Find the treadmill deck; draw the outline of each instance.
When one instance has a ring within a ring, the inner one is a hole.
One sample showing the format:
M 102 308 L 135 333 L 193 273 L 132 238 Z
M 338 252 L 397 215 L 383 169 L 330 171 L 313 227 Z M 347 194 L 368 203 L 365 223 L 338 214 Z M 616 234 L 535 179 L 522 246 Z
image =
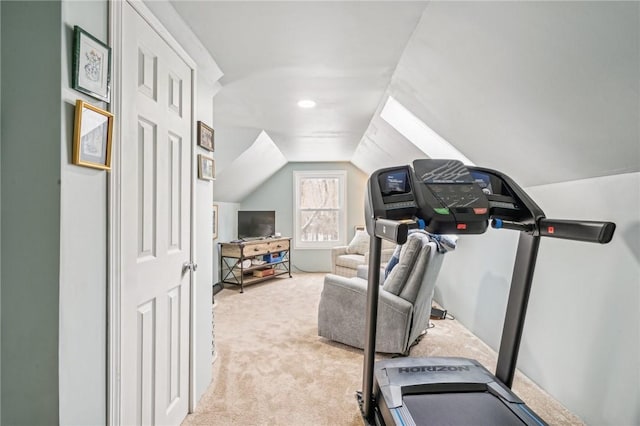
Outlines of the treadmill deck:
M 396 424 L 405 426 L 426 424 L 446 426 L 481 425 L 524 425 L 539 426 L 547 424 L 535 414 L 511 390 L 501 383 L 485 368 L 475 360 L 464 358 L 438 357 L 427 358 L 400 358 L 378 361 L 375 365 L 375 397 L 385 424 Z

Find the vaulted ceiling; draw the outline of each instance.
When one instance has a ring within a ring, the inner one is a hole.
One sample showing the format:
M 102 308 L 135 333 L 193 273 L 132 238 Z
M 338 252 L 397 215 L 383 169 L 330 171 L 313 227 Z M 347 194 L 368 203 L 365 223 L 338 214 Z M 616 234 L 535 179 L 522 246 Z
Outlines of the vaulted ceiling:
M 453 2 L 345 1 L 237 2 L 179 0 L 170 2 L 213 57 L 224 74 L 213 105 L 219 187 L 233 179 L 232 169 L 247 167 L 261 171 L 234 195 L 214 194 L 220 200 L 238 201 L 288 161 L 349 161 L 367 173 L 384 166 L 407 163 L 413 159 L 433 155 L 421 144 L 409 140 L 380 115 L 389 95 L 476 164 L 503 170 L 525 186 L 537 185 L 640 170 L 639 136 L 640 104 L 640 2 Z M 299 99 L 314 99 L 317 107 L 303 110 L 296 105 Z

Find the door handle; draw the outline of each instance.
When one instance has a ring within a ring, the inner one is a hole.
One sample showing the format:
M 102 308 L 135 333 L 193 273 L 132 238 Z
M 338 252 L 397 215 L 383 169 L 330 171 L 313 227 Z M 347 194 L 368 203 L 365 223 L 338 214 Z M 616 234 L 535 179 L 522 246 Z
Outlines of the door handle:
M 187 262 L 183 264 L 183 266 L 182 270 L 183 274 L 189 271 L 197 272 L 196 271 L 198 266 L 197 263 L 195 263 Z

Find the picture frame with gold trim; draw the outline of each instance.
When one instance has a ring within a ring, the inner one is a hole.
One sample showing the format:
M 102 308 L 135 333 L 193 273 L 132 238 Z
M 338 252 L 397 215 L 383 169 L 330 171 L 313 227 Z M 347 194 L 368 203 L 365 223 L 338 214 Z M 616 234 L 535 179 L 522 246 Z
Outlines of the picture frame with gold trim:
M 73 164 L 88 167 L 105 170 L 111 170 L 111 155 L 114 115 L 109 112 L 78 99 L 76 103 L 72 160 Z

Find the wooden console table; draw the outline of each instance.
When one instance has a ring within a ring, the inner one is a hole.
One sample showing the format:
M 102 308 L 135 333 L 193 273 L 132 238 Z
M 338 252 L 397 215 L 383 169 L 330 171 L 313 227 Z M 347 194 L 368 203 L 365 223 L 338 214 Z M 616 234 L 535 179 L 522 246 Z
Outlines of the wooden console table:
M 291 275 L 290 237 L 270 238 L 236 242 L 220 243 L 220 281 L 224 284 L 238 285 L 242 294 L 245 285 L 267 280 L 285 274 Z

